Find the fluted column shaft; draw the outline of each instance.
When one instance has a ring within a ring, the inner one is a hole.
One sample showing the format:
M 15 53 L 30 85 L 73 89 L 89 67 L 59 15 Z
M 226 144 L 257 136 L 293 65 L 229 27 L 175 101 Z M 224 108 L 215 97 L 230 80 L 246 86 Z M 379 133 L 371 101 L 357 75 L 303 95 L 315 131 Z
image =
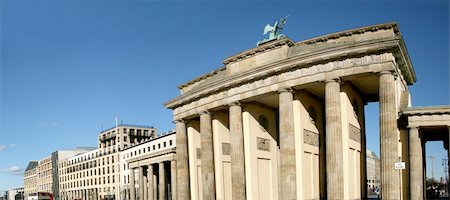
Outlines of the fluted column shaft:
M 295 148 L 294 123 L 293 116 L 293 96 L 292 91 L 287 89 L 279 90 L 279 126 L 280 134 L 279 132 L 280 142 L 280 166 L 281 180 L 280 178 L 281 186 L 281 200 L 292 200 L 297 198 L 296 193 L 296 171 Z
M 423 200 L 423 172 L 422 147 L 422 143 L 419 135 L 419 131 L 417 127 L 413 127 L 409 129 L 409 149 L 410 171 L 410 200 Z
M 326 126 L 326 166 L 327 188 L 327 199 L 334 199 L 339 200 L 344 198 L 344 180 L 343 155 L 343 151 L 341 111 L 340 90 L 340 83 L 336 80 L 328 80 L 325 84 L 325 104 Z
M 177 198 L 176 193 L 177 195 L 177 189 L 176 174 L 176 170 L 177 162 L 176 160 L 172 160 L 171 163 L 171 190 L 172 200 L 176 200 Z
M 139 200 L 143 200 L 144 194 L 144 181 L 143 177 L 144 177 L 143 173 L 143 169 L 140 165 L 138 168 L 139 184 Z
M 231 149 L 231 167 L 232 189 L 232 199 L 237 200 L 246 200 L 246 192 L 245 171 L 244 148 L 244 143 L 242 113 L 242 108 L 238 103 L 234 103 L 230 105 L 229 112 L 229 118 Z
M 380 133 L 381 173 L 382 199 L 387 200 L 396 199 L 400 199 L 398 171 L 394 169 L 395 164 L 398 160 L 397 116 L 395 94 L 396 94 L 395 79 L 394 75 L 390 72 L 381 72 L 379 83 L 379 95 L 380 117 Z
M 130 169 L 129 170 L 129 177 L 130 193 L 130 200 L 136 200 L 135 189 L 135 185 L 134 168 Z
M 212 131 L 212 127 L 211 116 L 209 112 L 202 112 L 200 115 L 200 123 L 201 145 L 202 175 L 202 183 L 203 199 L 215 199 L 215 186 L 214 165 L 213 144 Z
M 153 200 L 154 200 L 153 195 L 154 195 L 153 192 L 153 165 L 149 164 L 151 165 L 148 165 L 147 172 L 147 178 L 148 184 L 147 188 L 148 192 L 147 193 L 148 199 Z
M 159 196 L 159 200 L 166 200 L 166 189 L 165 172 L 164 164 L 165 163 L 161 162 L 159 164 Z
M 147 176 L 143 176 L 143 198 L 141 199 L 146 200 L 148 199 L 148 190 L 147 186 L 148 186 L 147 180 Z
M 181 200 L 187 200 L 191 199 L 190 196 L 189 174 L 188 153 L 188 145 L 186 129 L 186 125 L 184 121 L 180 120 L 175 121 L 176 127 L 176 145 L 177 171 L 176 175 L 177 179 L 177 197 Z

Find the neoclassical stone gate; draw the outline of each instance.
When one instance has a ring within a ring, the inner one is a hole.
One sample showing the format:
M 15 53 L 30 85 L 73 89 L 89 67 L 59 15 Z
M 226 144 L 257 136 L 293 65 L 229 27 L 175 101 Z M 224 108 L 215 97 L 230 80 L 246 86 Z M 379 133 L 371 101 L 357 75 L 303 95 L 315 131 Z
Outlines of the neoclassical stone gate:
M 396 123 L 400 120 L 399 112 L 411 106 L 408 85 L 415 84 L 416 78 L 401 34 L 396 23 L 385 23 L 336 33 L 299 42 L 285 38 L 266 43 L 225 59 L 223 67 L 179 86 L 181 94 L 164 105 L 173 110 L 173 119 L 176 123 L 177 141 L 177 171 L 178 199 L 346 199 L 361 199 L 366 197 L 366 172 L 365 159 L 366 139 L 364 106 L 369 102 L 380 102 L 380 116 L 367 116 L 380 118 L 382 193 L 383 199 L 408 199 L 400 193 L 400 188 L 405 193 L 409 192 L 407 179 L 399 180 L 398 173 L 394 168 L 394 163 L 405 153 L 403 149 L 409 142 L 400 139 L 409 131 Z

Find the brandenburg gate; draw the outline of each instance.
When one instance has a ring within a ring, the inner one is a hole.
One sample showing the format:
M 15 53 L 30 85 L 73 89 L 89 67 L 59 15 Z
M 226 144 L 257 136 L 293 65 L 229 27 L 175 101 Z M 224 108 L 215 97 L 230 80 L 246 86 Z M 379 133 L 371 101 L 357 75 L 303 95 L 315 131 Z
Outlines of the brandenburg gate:
M 424 199 L 424 193 L 424 142 L 431 140 L 444 140 L 448 149 L 448 128 L 450 124 L 450 106 L 412 108 L 408 86 L 416 83 L 416 76 L 397 23 L 386 23 L 331 34 L 299 42 L 295 42 L 277 32 L 281 25 L 267 26 L 265 32 L 270 32 L 270 38 L 259 42 L 257 47 L 226 58 L 223 62 L 224 66 L 179 86 L 181 95 L 167 102 L 165 106 L 173 110 L 173 119 L 176 125 L 177 189 L 177 198 L 181 200 L 190 199 L 194 200 L 231 199 L 236 200 L 279 199 L 283 200 L 302 199 L 363 199 L 367 197 L 366 176 L 366 136 L 364 106 L 369 102 L 379 102 L 379 116 L 367 116 L 380 118 L 381 176 L 382 199 Z M 400 160 L 407 163 L 399 179 L 399 172 L 393 166 Z

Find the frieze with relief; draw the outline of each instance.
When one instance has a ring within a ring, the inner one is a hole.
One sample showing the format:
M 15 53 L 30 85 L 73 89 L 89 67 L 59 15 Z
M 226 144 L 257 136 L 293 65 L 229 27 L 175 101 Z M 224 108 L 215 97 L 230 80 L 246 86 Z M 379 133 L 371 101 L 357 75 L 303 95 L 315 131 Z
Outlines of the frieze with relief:
M 361 142 L 361 130 L 355 126 L 351 124 L 349 124 L 349 137 L 350 139 L 359 143 Z
M 303 130 L 303 135 L 304 143 L 314 146 L 319 147 L 319 134 L 306 129 Z
M 257 137 L 257 149 L 263 151 L 269 151 L 270 153 L 270 140 L 268 139 Z

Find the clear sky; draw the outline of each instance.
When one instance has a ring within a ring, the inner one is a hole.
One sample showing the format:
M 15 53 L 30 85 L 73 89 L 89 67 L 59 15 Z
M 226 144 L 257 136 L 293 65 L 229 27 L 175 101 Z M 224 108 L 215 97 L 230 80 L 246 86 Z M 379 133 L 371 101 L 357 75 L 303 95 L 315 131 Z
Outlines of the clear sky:
M 432 105 L 449 104 L 449 0 L 415 1 L 284 1 L 275 3 L 267 1 L 161 1 L 133 0 L 129 1 L 51 0 L 0 0 L 1 34 L 1 102 L 0 157 L 0 191 L 8 188 L 22 186 L 22 173 L 29 160 L 38 160 L 59 149 L 68 149 L 81 146 L 96 146 L 99 131 L 113 126 L 116 115 L 126 123 L 154 126 L 161 132 L 173 129 L 170 111 L 161 104 L 180 94 L 176 86 L 222 66 L 222 60 L 241 51 L 255 47 L 257 41 L 263 38 L 262 32 L 265 25 L 289 15 L 284 34 L 296 41 L 353 28 L 394 21 L 398 22 L 419 81 L 411 89 L 413 105 Z M 366 109 L 368 148 L 379 153 L 378 104 L 369 104 Z M 428 152 L 434 154 L 439 162 L 446 153 L 440 145 L 433 145 Z

